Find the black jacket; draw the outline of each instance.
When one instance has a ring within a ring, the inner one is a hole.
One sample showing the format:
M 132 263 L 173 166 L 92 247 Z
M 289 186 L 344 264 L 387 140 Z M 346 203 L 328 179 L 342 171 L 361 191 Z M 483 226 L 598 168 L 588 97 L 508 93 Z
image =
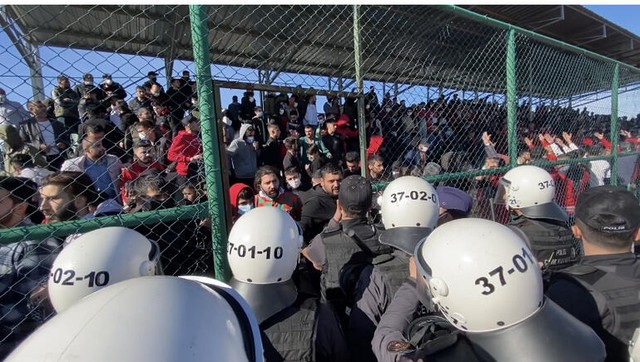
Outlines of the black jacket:
M 300 223 L 302 228 L 305 242 L 309 241 L 321 232 L 335 213 L 336 209 L 336 199 L 329 194 L 325 192 L 321 185 L 317 185 L 308 191 L 307 191 L 303 201 L 302 214 Z

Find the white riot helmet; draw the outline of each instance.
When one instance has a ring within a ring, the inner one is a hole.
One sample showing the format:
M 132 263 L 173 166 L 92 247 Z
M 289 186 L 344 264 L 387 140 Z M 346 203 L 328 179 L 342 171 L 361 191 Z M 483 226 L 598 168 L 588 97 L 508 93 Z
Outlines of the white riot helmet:
M 556 188 L 555 183 L 551 175 L 546 171 L 540 167 L 528 165 L 524 165 L 513 168 L 509 171 L 501 178 L 499 190 L 496 194 L 495 203 L 500 204 L 505 204 L 508 209 L 519 209 L 527 218 L 538 219 L 542 218 L 562 221 L 568 221 L 568 216 L 565 211 L 556 204 L 554 200 Z
M 429 305 L 429 297 L 447 319 L 459 329 L 468 332 L 486 332 L 498 330 L 517 324 L 535 314 L 543 305 L 542 277 L 537 261 L 523 240 L 508 227 L 485 219 L 470 218 L 454 220 L 440 226 L 418 245 L 414 254 L 418 271 L 417 283 L 421 299 L 425 305 Z
M 640 362 L 640 328 L 637 328 L 634 333 L 632 339 L 629 344 L 629 349 L 630 361 L 633 362 Z
M 61 312 L 84 297 L 104 287 L 129 279 L 144 276 L 159 274 L 159 261 L 160 251 L 157 244 L 136 231 L 125 227 L 106 227 L 85 233 L 66 246 L 54 260 L 48 282 L 48 291 L 51 302 L 57 312 Z
M 439 215 L 439 200 L 435 188 L 428 182 L 421 178 L 413 176 L 404 176 L 396 179 L 388 184 L 384 190 L 381 203 L 381 215 L 385 230 L 381 234 L 379 239 L 381 243 L 395 247 L 407 253 L 412 254 L 418 241 L 424 238 L 436 227 Z
M 82 361 L 204 361 L 209 360 L 232 361 L 263 361 L 263 351 L 258 324 L 248 305 L 237 292 L 228 286 L 209 278 L 192 278 L 186 279 L 170 276 L 153 276 L 130 279 L 107 287 L 82 299 L 68 309 L 49 320 L 18 346 L 6 360 L 11 361 L 77 360 Z
M 227 247 L 229 264 L 233 277 L 229 283 L 248 301 L 260 322 L 292 304 L 297 299 L 297 290 L 291 278 L 298 262 L 303 240 L 302 231 L 296 222 L 287 213 L 280 209 L 272 207 L 260 207 L 251 210 L 238 219 L 231 230 Z

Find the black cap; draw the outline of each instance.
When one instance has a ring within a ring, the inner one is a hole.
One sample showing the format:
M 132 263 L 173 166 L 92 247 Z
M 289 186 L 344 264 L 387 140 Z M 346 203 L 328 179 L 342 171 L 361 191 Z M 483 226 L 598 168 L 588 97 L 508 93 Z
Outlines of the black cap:
M 151 75 L 156 76 L 159 75 L 154 71 L 149 71 L 147 75 L 148 76 L 153 76 Z
M 102 76 L 103 79 L 107 79 L 108 77 L 108 79 L 112 78 L 111 74 L 107 73 L 104 73 Z
M 635 230 L 640 226 L 640 203 L 633 193 L 622 188 L 610 185 L 606 185 L 589 189 L 580 194 L 576 204 L 576 218 L 590 227 L 601 232 L 612 233 L 616 233 L 627 232 Z
M 372 190 L 371 183 L 365 178 L 359 175 L 352 175 L 341 181 L 339 193 L 338 197 L 341 207 L 351 214 L 361 214 L 369 210 L 372 204 Z

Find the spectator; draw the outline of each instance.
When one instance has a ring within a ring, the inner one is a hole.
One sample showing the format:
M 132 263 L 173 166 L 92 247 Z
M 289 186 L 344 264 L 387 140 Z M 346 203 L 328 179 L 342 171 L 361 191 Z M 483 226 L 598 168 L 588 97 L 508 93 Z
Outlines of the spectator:
M 231 116 L 231 112 L 226 109 L 222 109 L 222 116 L 221 120 L 222 126 L 222 138 L 225 145 L 228 146 L 235 138 L 235 131 L 232 126 L 233 122 Z
M 155 84 L 162 92 L 165 92 L 161 84 L 157 82 L 157 78 L 158 74 L 154 71 L 149 71 L 147 74 L 148 80 L 143 83 L 143 87 L 147 93 L 152 93 L 152 88 Z
M 80 139 L 85 138 L 85 134 L 90 133 L 95 133 L 100 134 L 106 151 L 109 153 L 118 157 L 123 157 L 126 153 L 124 149 L 118 147 L 124 136 L 120 129 L 108 120 L 105 106 L 98 106 L 88 105 L 87 108 L 88 119 L 80 125 L 78 132 Z
M 296 168 L 299 171 L 301 171 L 303 166 L 301 164 L 298 159 L 298 143 L 296 138 L 292 137 L 287 137 L 284 141 L 284 146 L 286 150 L 286 153 L 282 162 L 282 169 L 286 170 L 292 167 Z
M 328 152 L 320 140 L 314 136 L 314 130 L 312 126 L 304 126 L 304 136 L 299 138 L 298 139 L 298 148 L 301 160 L 303 165 L 311 163 L 307 156 L 309 148 L 314 145 L 321 147 L 321 152 L 326 155 Z
M 337 128 L 335 119 L 329 119 L 325 123 L 327 134 L 321 138 L 323 143 L 329 151 L 328 157 L 329 157 L 331 162 L 335 164 L 336 166 L 341 167 L 346 150 L 346 146 L 342 137 L 342 136 L 336 133 Z
M 155 161 L 163 165 L 167 165 L 167 171 L 172 172 L 175 170 L 176 162 L 169 163 L 167 160 L 167 155 L 170 144 L 166 137 L 162 135 L 161 131 L 150 121 L 145 120 L 137 123 L 134 125 L 133 129 L 137 135 L 138 140 L 148 141 L 154 150 L 153 154 L 155 158 Z
M 336 202 L 338 195 L 342 178 L 341 170 L 334 165 L 330 163 L 321 168 L 321 182 L 308 191 L 302 209 L 302 214 L 300 223 L 304 233 L 304 240 L 307 242 L 320 233 L 335 213 L 336 211 Z
M 111 74 L 103 74 L 102 79 L 104 80 L 100 86 L 101 89 L 105 92 L 107 99 L 112 98 L 121 99 L 126 100 L 127 94 L 123 87 L 118 83 L 113 81 Z
M 360 160 L 359 153 L 355 151 L 351 151 L 346 153 L 345 158 L 345 166 L 343 170 L 343 175 L 345 178 L 352 175 L 360 175 L 361 172 L 360 167 Z
M 307 191 L 311 188 L 310 180 L 305 183 L 302 176 L 303 175 L 297 168 L 292 166 L 284 170 L 285 179 L 287 186 L 288 190 L 292 192 L 302 198 L 301 194 Z
M 309 95 L 307 99 L 306 111 L 303 113 L 305 114 L 303 122 L 305 126 L 310 125 L 314 127 L 314 129 L 318 127 L 318 114 L 316 106 L 316 99 L 317 99 L 316 95 Z
M 257 170 L 257 163 L 259 144 L 255 139 L 254 134 L 254 127 L 250 124 L 242 124 L 239 135 L 241 136 L 233 140 L 230 145 L 226 148 L 227 153 L 230 157 L 231 161 L 231 165 L 235 174 L 235 178 L 236 182 L 248 184 L 253 184 L 255 175 Z
M 79 99 L 78 94 L 71 89 L 68 77 L 64 75 L 57 76 L 57 86 L 53 88 L 51 96 L 54 102 L 54 113 L 57 120 L 64 124 L 67 129 L 77 129 L 80 122 L 78 109 Z
M 332 113 L 337 119 L 340 115 L 339 97 L 333 96 L 334 95 L 329 95 L 325 98 L 327 98 L 327 102 L 324 104 L 323 109 L 325 115 L 328 116 Z
M 200 127 L 199 120 L 192 116 L 187 116 L 181 121 L 185 129 L 179 132 L 171 144 L 169 148 L 167 157 L 170 162 L 177 162 L 176 167 L 177 174 L 183 177 L 191 177 L 197 175 L 197 164 L 202 158 L 203 149 L 201 141 L 199 137 Z
M 180 191 L 183 196 L 182 202 L 186 205 L 191 205 L 207 201 L 207 196 L 202 184 L 195 184 L 191 182 L 187 182 L 181 186 Z
M 367 161 L 367 169 L 368 171 L 366 176 L 371 182 L 382 181 L 384 172 L 384 160 L 381 156 L 377 155 L 372 155 Z
M 45 156 L 40 153 L 38 149 L 22 141 L 20 137 L 18 129 L 12 125 L 5 124 L 0 126 L 0 138 L 4 147 L 3 152 L 4 156 L 3 165 L 4 171 L 12 175 L 17 176 L 16 174 L 12 174 L 12 167 L 10 162 L 10 158 L 18 154 L 29 154 L 34 160 L 35 165 L 42 167 L 47 167 L 48 165 Z
M 302 125 L 299 121 L 298 114 L 296 110 L 291 110 L 286 125 L 287 135 L 295 137 L 298 139 L 302 139 L 302 136 L 306 134 L 305 129 L 306 127 Z M 311 130 L 311 135 L 313 135 L 313 127 L 309 126 Z M 284 113 L 284 109 L 282 108 L 283 113 L 282 117 L 287 117 Z
M 128 183 L 133 182 L 144 172 L 150 169 L 154 169 L 161 172 L 164 171 L 164 167 L 159 163 L 155 161 L 155 150 L 150 142 L 146 140 L 138 140 L 133 146 L 134 160 L 132 164 L 122 169 L 120 180 L 121 185 L 121 195 L 123 203 L 127 203 L 127 194 L 125 185 Z
M 29 117 L 29 114 L 20 103 L 13 101 L 7 99 L 5 90 L 0 87 L 0 126 L 8 124 L 18 127 L 19 123 L 23 120 Z
M 109 120 L 117 127 L 120 132 L 124 133 L 128 128 L 130 126 L 138 121 L 137 117 L 129 108 L 126 102 L 123 100 L 117 99 L 111 107 L 111 111 L 109 116 Z
M 170 87 L 166 93 L 168 100 L 167 106 L 169 107 L 172 116 L 176 119 L 181 119 L 184 117 L 185 111 L 188 107 L 187 104 L 189 99 L 183 92 L 183 86 L 181 78 L 172 78 L 171 80 Z
M 231 186 L 229 190 L 230 196 L 230 200 L 232 215 L 232 221 L 234 222 L 241 216 L 253 208 L 254 208 L 254 204 L 255 194 L 253 189 L 247 185 L 243 183 L 236 183 Z
M 265 166 L 271 166 L 279 170 L 283 170 L 283 158 L 286 152 L 283 143 L 279 140 L 280 133 L 280 129 L 278 125 L 274 124 L 269 124 L 267 127 L 268 133 L 268 137 L 262 147 L 260 154 L 261 164 Z
M 325 166 L 329 161 L 320 151 L 319 147 L 315 145 L 312 146 L 307 149 L 307 158 L 311 163 L 305 165 L 305 169 L 310 177 L 318 170 Z
M 30 155 L 26 154 L 16 154 L 10 158 L 11 165 L 13 166 L 13 173 L 21 177 L 29 179 L 34 182 L 35 182 L 37 186 L 40 186 L 44 178 L 52 173 L 52 171 L 36 166 L 35 165 L 33 159 Z
M 0 258 L 2 266 L 0 274 L 0 341 L 0 358 L 5 358 L 16 346 L 39 326 L 48 315 L 39 315 L 36 310 L 40 306 L 36 301 L 37 296 L 34 291 L 46 282 L 51 266 L 59 248 L 59 241 L 53 238 L 48 238 L 44 240 L 26 240 L 0 246 Z M 22 226 L 30 226 L 34 224 L 30 217 L 36 210 L 37 186 L 28 180 L 12 177 L 2 176 L 0 180 L 0 229 L 4 229 Z
M 99 134 L 95 137 L 85 137 L 81 143 L 83 155 L 75 158 L 64 161 L 61 171 L 71 171 L 84 172 L 88 175 L 95 185 L 97 191 L 102 193 L 112 199 L 117 198 L 120 188 L 119 182 L 122 164 L 119 158 L 106 153 L 102 140 Z
M 94 84 L 94 79 L 91 73 L 85 73 L 83 76 L 83 82 L 79 84 L 75 87 L 75 91 L 78 95 L 79 99 L 78 110 L 80 118 L 83 119 L 86 111 L 86 107 L 87 103 L 100 103 L 105 99 L 106 95 L 102 90 Z
M 238 101 L 238 97 L 234 95 L 232 98 L 232 102 L 229 104 L 227 108 L 229 112 L 229 116 L 232 121 L 233 122 L 237 122 L 238 118 L 241 114 L 241 106 L 239 102 Z
M 253 125 L 255 132 L 255 136 L 260 144 L 264 144 L 268 137 L 268 132 L 266 128 L 266 124 L 265 117 L 262 107 L 258 106 L 254 108 L 254 113 L 251 119 L 251 124 Z
M 157 100 L 152 101 L 153 116 L 156 125 L 159 126 L 163 134 L 168 138 L 174 139 L 179 131 L 184 130 L 184 127 L 181 121 L 183 118 L 178 119 L 173 116 L 168 107 Z M 197 118 L 192 113 L 189 117 Z
M 150 112 L 152 109 L 151 104 L 151 100 L 147 96 L 146 89 L 142 86 L 137 86 L 136 89 L 134 98 L 130 100 L 128 104 L 131 111 L 137 114 L 140 108 L 147 108 Z
M 64 124 L 54 119 L 47 118 L 46 107 L 41 101 L 32 101 L 28 106 L 30 111 L 34 116 L 25 120 L 20 123 L 19 128 L 20 138 L 26 143 L 38 149 L 46 158 L 51 170 L 58 170 L 65 158 L 65 150 L 69 147 L 70 143 L 69 135 Z
M 240 111 L 240 116 L 245 120 L 249 120 L 253 117 L 256 108 L 256 104 L 253 91 L 250 90 L 245 91 L 241 100 Z
M 65 171 L 52 174 L 44 178 L 40 190 L 40 211 L 44 214 L 46 224 L 65 221 L 91 218 L 96 209 L 94 206 L 99 197 L 94 187 L 92 186 L 93 182 L 88 176 L 80 172 L 63 172 Z
M 267 206 L 279 208 L 286 212 L 296 221 L 300 221 L 302 206 L 302 202 L 298 196 L 294 193 L 286 190 L 280 186 L 279 170 L 270 166 L 263 166 L 257 170 L 255 178 L 254 186 L 258 193 L 255 197 L 255 207 L 262 207 Z

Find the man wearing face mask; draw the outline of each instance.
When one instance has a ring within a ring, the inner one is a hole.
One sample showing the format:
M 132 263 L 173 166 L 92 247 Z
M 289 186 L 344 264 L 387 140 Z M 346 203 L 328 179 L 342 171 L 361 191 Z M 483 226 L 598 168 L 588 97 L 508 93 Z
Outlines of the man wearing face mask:
M 251 123 L 253 126 L 256 133 L 255 136 L 260 144 L 264 144 L 267 140 L 269 138 L 269 134 L 266 125 L 265 115 L 263 111 L 262 107 L 258 106 L 254 108 L 254 113 L 251 119 Z
M 288 189 L 292 192 L 300 197 L 301 199 L 305 192 L 311 188 L 311 180 L 304 180 L 303 175 L 298 169 L 294 167 L 289 168 L 285 169 L 284 174 Z
M 6 99 L 6 93 L 4 89 L 0 88 L 0 125 L 10 124 L 18 128 L 19 123 L 23 120 L 30 117 L 29 112 L 27 112 L 21 104 L 17 102 Z
M 231 166 L 233 169 L 235 176 L 235 181 L 247 184 L 253 184 L 255 175 L 257 170 L 258 153 L 260 148 L 258 143 L 255 138 L 255 132 L 253 126 L 246 123 L 241 125 L 239 134 L 240 136 L 232 141 L 226 149 L 227 153 L 231 160 Z
M 302 202 L 298 196 L 292 192 L 286 190 L 280 186 L 280 180 L 278 175 L 279 171 L 273 167 L 269 166 L 263 166 L 257 170 L 255 178 L 254 187 L 258 192 L 255 196 L 255 207 L 263 207 L 267 206 L 279 208 L 286 212 L 296 221 L 300 221 L 302 206 Z
M 92 74 L 87 73 L 83 75 L 83 82 L 79 84 L 75 87 L 75 91 L 78 95 L 80 99 L 78 105 L 78 109 L 80 117 L 83 118 L 86 110 L 86 104 L 92 102 L 92 93 L 95 93 L 95 97 L 98 102 L 102 102 L 106 96 L 106 95 L 99 87 L 94 84 L 94 80 Z
M 114 82 L 111 75 L 106 72 L 103 76 L 103 81 L 100 87 L 105 93 L 108 99 L 112 98 L 122 99 L 124 100 L 128 95 L 120 83 Z
M 304 122 L 302 122 L 306 125 L 310 125 L 317 129 L 318 125 L 318 115 L 316 105 L 316 95 L 308 95 L 308 101 L 305 113 Z

